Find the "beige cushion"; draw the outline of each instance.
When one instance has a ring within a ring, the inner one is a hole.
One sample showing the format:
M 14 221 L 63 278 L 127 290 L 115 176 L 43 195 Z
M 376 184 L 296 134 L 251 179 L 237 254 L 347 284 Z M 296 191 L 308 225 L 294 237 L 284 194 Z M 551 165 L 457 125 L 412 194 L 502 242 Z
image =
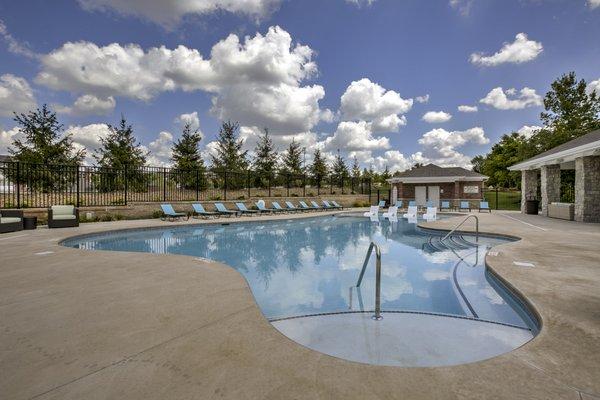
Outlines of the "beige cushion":
M 21 221 L 21 218 L 15 217 L 0 217 L 0 224 L 11 223 L 16 223 Z
M 75 207 L 71 205 L 56 205 L 51 207 L 53 215 L 53 219 L 58 219 L 57 216 L 60 215 L 70 215 L 74 217 L 74 209 Z M 70 219 L 72 218 L 67 218 Z
M 55 220 L 72 220 L 76 219 L 76 216 L 74 215 L 53 215 L 52 219 Z

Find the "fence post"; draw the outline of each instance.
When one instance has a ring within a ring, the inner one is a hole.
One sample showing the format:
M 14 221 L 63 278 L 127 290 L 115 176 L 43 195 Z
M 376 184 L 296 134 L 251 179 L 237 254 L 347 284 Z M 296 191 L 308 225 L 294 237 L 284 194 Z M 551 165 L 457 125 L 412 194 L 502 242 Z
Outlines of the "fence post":
M 78 164 L 75 166 L 76 170 L 76 207 L 79 208 L 80 206 L 80 167 Z
M 227 172 L 225 169 L 224 174 L 224 201 L 228 200 L 227 199 Z
M 303 197 L 306 197 L 306 174 L 303 174 Z
M 20 162 L 17 162 L 16 165 L 16 180 L 17 200 L 17 207 L 19 210 L 20 206 Z
M 495 192 L 496 198 L 496 210 L 500 209 L 499 208 L 499 202 L 498 204 L 499 198 L 498 191 L 498 187 L 496 187 L 496 194 Z
M 290 177 L 289 173 L 287 174 L 286 175 L 286 197 L 289 197 L 289 177 Z
M 317 193 L 320 197 L 321 178 L 320 175 L 317 175 Z
M 380 191 L 381 190 L 377 189 L 377 204 L 379 204 L 380 200 Z
M 344 177 L 342 173 L 341 178 L 341 193 L 343 196 L 344 192 Z
M 196 192 L 196 201 L 199 201 L 199 168 L 196 168 L 196 178 L 195 182 Z
M 163 167 L 163 202 L 166 202 L 166 168 Z
M 128 164 L 126 164 L 125 163 L 123 172 L 124 176 L 124 205 L 127 205 L 128 203 Z
M 250 181 L 251 181 L 250 174 L 250 170 L 248 170 L 247 173 L 247 186 L 248 196 L 249 200 L 251 198 L 251 194 Z
M 271 174 L 269 174 L 268 178 L 267 176 L 268 182 L 268 197 L 271 197 Z

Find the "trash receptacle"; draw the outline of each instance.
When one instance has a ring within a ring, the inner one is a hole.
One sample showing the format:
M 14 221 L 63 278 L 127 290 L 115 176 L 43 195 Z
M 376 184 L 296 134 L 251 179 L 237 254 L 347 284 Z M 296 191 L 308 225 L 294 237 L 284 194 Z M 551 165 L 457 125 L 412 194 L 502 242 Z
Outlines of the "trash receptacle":
M 526 200 L 526 214 L 532 214 L 537 215 L 539 212 L 539 200 Z

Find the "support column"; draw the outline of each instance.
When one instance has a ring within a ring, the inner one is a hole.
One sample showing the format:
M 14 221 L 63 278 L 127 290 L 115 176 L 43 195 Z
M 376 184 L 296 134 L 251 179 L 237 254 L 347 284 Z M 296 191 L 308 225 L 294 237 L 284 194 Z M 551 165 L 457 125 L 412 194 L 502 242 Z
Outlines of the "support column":
M 600 156 L 589 156 L 575 159 L 575 203 L 574 220 L 581 222 L 600 222 Z
M 556 164 L 556 165 L 541 166 L 541 208 L 543 216 L 548 216 L 548 205 L 553 202 L 560 202 L 560 192 L 561 180 L 560 165 Z
M 537 170 L 522 170 L 521 189 L 521 212 L 524 213 L 526 212 L 526 200 L 529 195 L 533 196 L 537 195 L 538 181 L 537 174 Z
M 459 181 L 455 181 L 454 186 L 454 194 L 455 204 L 452 205 L 458 209 L 458 208 L 460 205 L 460 197 L 461 199 L 460 192 L 460 183 Z

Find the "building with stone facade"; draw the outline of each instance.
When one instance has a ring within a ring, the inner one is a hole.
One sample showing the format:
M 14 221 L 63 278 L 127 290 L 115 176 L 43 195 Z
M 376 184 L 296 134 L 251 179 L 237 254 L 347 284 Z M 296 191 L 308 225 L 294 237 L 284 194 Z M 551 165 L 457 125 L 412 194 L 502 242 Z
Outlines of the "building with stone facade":
M 582 222 L 600 222 L 600 130 L 596 130 L 515 165 L 511 166 L 508 170 L 521 171 L 522 175 L 522 194 L 521 211 L 525 213 L 527 197 L 536 197 L 539 188 L 541 192 L 541 213 L 545 216 L 564 218 L 559 209 L 566 207 L 571 207 L 572 211 L 567 218 Z M 561 171 L 566 169 L 575 170 L 575 201 L 572 205 L 560 203 L 561 195 Z
M 440 201 L 445 200 L 450 201 L 452 207 L 458 207 L 460 201 L 470 201 L 472 207 L 476 207 L 483 198 L 483 186 L 487 176 L 459 167 L 441 167 L 434 164 L 430 164 L 405 171 L 387 180 L 392 185 L 391 194 L 391 205 L 397 200 L 402 200 L 405 204 L 414 199 L 419 206 L 425 206 L 428 201 L 439 207 Z

